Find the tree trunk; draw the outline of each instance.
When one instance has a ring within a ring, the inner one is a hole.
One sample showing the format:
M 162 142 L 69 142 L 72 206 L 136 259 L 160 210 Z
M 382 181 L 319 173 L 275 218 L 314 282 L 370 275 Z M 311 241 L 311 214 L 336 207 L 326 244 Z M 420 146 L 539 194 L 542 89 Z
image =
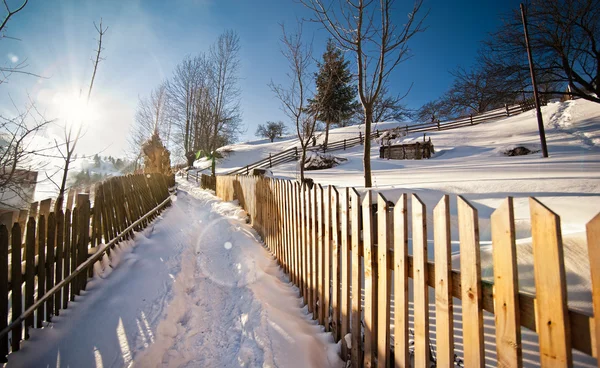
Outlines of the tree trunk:
M 323 147 L 325 147 L 326 148 L 328 144 L 328 137 L 329 133 L 330 123 L 329 121 L 326 122 L 326 126 L 325 137 Z
M 300 164 L 300 181 L 303 185 L 304 181 L 304 173 L 305 167 L 304 169 L 306 157 L 306 151 L 307 145 L 302 145 L 302 150 Z
M 371 132 L 371 126 L 373 118 L 373 104 L 364 105 L 365 115 L 365 132 L 364 147 L 363 162 L 364 168 L 365 188 L 372 188 L 371 171 L 371 161 L 370 156 L 371 142 L 370 138 Z

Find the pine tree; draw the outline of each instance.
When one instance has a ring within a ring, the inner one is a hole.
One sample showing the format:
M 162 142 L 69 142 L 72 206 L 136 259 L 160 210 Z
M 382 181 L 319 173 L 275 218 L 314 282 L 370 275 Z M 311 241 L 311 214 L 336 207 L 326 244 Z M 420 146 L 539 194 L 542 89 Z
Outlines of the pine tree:
M 333 40 L 329 38 L 326 50 L 323 56 L 323 62 L 318 63 L 319 71 L 315 73 L 317 92 L 314 99 L 309 100 L 309 111 L 313 113 L 317 113 L 318 120 L 324 122 L 326 131 L 325 136 L 324 146 L 327 146 L 329 130 L 331 125 L 339 124 L 351 118 L 358 104 L 356 100 L 357 91 L 356 86 L 352 84 L 353 77 L 348 67 L 350 62 L 345 60 L 342 53 L 336 46 Z

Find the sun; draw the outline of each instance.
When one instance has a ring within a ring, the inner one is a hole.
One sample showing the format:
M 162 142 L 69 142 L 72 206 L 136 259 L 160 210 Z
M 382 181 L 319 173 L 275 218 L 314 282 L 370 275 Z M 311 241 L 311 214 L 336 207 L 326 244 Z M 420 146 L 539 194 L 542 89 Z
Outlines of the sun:
M 57 109 L 57 117 L 68 125 L 82 125 L 97 119 L 97 111 L 92 103 L 88 102 L 86 98 L 78 93 L 57 93 L 54 98 L 54 103 Z

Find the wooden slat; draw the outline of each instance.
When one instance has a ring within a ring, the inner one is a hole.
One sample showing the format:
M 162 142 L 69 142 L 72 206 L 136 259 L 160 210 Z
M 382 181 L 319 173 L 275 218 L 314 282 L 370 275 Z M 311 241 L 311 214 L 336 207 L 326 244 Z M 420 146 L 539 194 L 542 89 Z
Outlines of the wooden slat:
M 23 311 L 22 288 L 23 283 L 21 266 L 17 267 L 11 267 L 11 283 L 12 293 L 11 297 L 12 313 L 12 321 L 14 322 L 20 316 Z M 12 246 L 11 265 L 21 265 L 22 260 L 21 251 L 21 246 L 22 232 L 20 223 L 14 223 L 12 230 Z M 20 342 L 22 338 L 22 324 L 18 324 L 11 330 L 12 338 L 11 344 L 13 353 L 20 349 Z
M 332 243 L 332 266 L 331 270 L 332 280 L 332 331 L 335 342 L 339 341 L 341 332 L 340 327 L 341 298 L 340 285 L 341 272 L 340 270 L 341 250 L 339 232 L 339 196 L 336 188 L 332 186 L 330 195 L 331 211 Z
M 326 190 L 323 193 L 322 199 L 323 215 L 323 263 L 323 305 L 324 303 L 323 312 L 323 318 L 326 333 L 330 331 L 330 325 L 329 321 L 331 315 L 330 311 L 331 293 L 331 219 L 331 186 L 327 186 Z
M 5 225 L 0 225 L 0 331 L 7 327 L 8 319 L 8 302 L 9 286 L 8 282 L 9 258 L 8 254 L 9 252 L 9 236 L 8 231 Z M 6 356 L 8 355 L 8 334 L 0 338 L 0 362 L 4 363 L 7 362 Z M 20 243 L 17 248 L 20 252 Z
M 377 322 L 375 318 L 375 305 L 377 298 L 375 284 L 374 265 L 376 261 L 376 254 L 373 253 L 374 249 L 373 238 L 373 221 L 371 209 L 372 207 L 371 193 L 367 191 L 365 197 L 362 202 L 363 257 L 364 279 L 364 354 L 363 363 L 365 367 L 374 367 L 375 363 L 377 338 L 375 331 L 375 326 Z M 355 258 L 353 248 L 352 268 L 353 266 L 353 312 L 352 319 L 356 318 L 354 312 L 356 292 L 361 290 L 354 285 L 355 276 L 355 260 L 358 260 L 358 269 L 360 273 L 360 254 Z M 355 336 L 355 324 L 353 323 L 352 335 Z M 355 238 L 354 229 L 353 227 L 352 239 L 354 244 Z M 356 217 L 353 212 L 352 222 L 354 222 Z M 354 210 L 354 200 L 352 204 Z M 360 293 L 358 299 L 360 303 Z M 355 343 L 353 340 L 353 349 Z
M 414 358 L 416 367 L 424 367 L 428 366 L 429 358 L 429 310 L 427 260 L 427 237 L 426 208 L 424 204 L 416 194 L 412 194 L 412 234 L 413 265 L 414 305 L 414 337 L 415 343 Z
M 302 234 L 301 241 L 301 278 L 302 292 L 303 300 L 304 304 L 308 304 L 308 286 L 307 253 L 307 241 L 308 237 L 307 210 L 307 193 L 308 189 L 306 184 L 302 184 L 301 191 L 301 214 L 300 212 Z
M 297 286 L 299 285 L 299 281 L 298 274 L 299 271 L 298 266 L 298 232 L 299 226 L 297 221 L 298 217 L 297 195 L 296 197 L 297 189 L 297 183 L 290 183 L 290 200 L 292 205 L 291 208 L 290 223 L 292 255 L 292 265 L 293 269 L 292 278 L 292 282 Z
M 483 315 L 481 283 L 481 274 L 479 244 L 478 211 L 459 195 L 457 199 L 458 209 L 458 214 L 460 249 L 460 261 L 462 297 L 463 340 L 465 345 L 470 347 L 464 351 L 465 366 L 479 367 L 484 365 Z
M 36 222 L 35 217 L 30 217 L 27 224 L 25 257 L 26 259 L 25 292 L 25 304 L 24 308 L 25 310 L 33 306 L 34 302 L 35 278 L 35 254 Z M 25 319 L 25 339 L 29 339 L 29 328 L 34 326 L 34 317 L 32 313 L 30 316 Z
M 588 250 L 590 265 L 592 288 L 592 302 L 595 316 L 600 316 L 600 269 L 596 265 L 600 265 L 600 213 L 587 223 L 586 227 Z M 596 317 L 594 320 L 594 335 L 596 343 L 594 347 L 594 356 L 598 357 L 600 353 L 600 318 Z
M 387 266 L 388 262 L 388 252 L 393 232 L 393 225 L 390 221 L 388 211 L 389 211 L 387 199 L 380 193 L 378 194 L 377 207 L 378 212 L 377 219 L 377 232 L 378 236 L 377 247 L 377 315 L 377 365 L 385 367 L 389 366 L 390 361 L 389 357 L 390 347 L 390 309 L 391 287 L 391 273 Z
M 37 239 L 38 258 L 37 271 L 37 301 L 44 295 L 46 284 L 45 285 L 46 274 L 45 270 L 46 262 L 45 258 L 46 252 L 46 236 L 45 229 L 46 220 L 44 215 L 40 214 L 38 218 Z M 37 309 L 36 322 L 36 328 L 42 328 L 43 326 L 42 322 L 44 318 L 45 309 L 43 304 Z
M 73 273 L 78 265 L 77 260 L 77 256 L 79 236 L 79 208 L 75 207 L 72 212 L 71 217 L 71 233 L 70 256 L 70 272 Z M 71 281 L 70 286 L 70 290 L 69 297 L 70 301 L 75 301 L 75 295 L 79 295 L 79 286 L 78 288 L 77 277 Z
M 47 230 L 47 253 L 46 257 L 47 261 L 46 268 L 46 291 L 51 290 L 54 285 L 55 254 L 56 226 L 55 215 L 53 211 L 48 215 Z M 53 305 L 54 298 L 51 298 L 46 301 L 45 318 L 46 321 L 51 322 L 53 311 L 54 313 L 54 303 Z
M 63 260 L 64 258 L 63 267 L 63 279 L 67 278 L 71 272 L 71 210 L 67 208 L 65 211 L 64 222 L 64 237 Z M 68 303 L 70 294 L 69 289 L 69 284 L 67 284 L 63 287 L 62 294 L 62 308 L 65 309 L 68 307 Z
M 436 316 L 436 363 L 440 366 L 451 366 L 454 364 L 453 319 L 452 282 L 451 271 L 451 244 L 449 202 L 449 197 L 445 194 L 434 209 L 434 233 L 435 275 L 435 294 Z
M 315 183 L 311 191 L 311 196 L 310 200 L 311 204 L 311 244 L 310 242 L 311 250 L 310 254 L 311 262 L 311 277 L 310 275 L 312 291 L 313 319 L 317 319 L 318 309 L 317 305 L 319 293 L 318 286 L 318 281 L 319 277 L 318 270 L 318 248 L 317 213 L 318 191 L 318 187 Z
M 530 198 L 530 207 L 532 226 L 532 233 L 535 281 L 536 289 L 535 309 L 536 313 L 537 330 L 539 338 L 540 358 L 542 366 L 572 366 L 572 356 L 569 325 L 569 317 L 567 311 L 567 300 L 564 261 L 562 238 L 560 224 L 560 218 L 554 213 L 534 198 Z
M 325 274 L 325 244 L 324 233 L 323 210 L 323 189 L 320 183 L 317 187 L 317 267 L 317 273 L 318 277 L 317 282 L 319 310 L 318 315 L 320 324 L 325 326 L 327 322 L 324 317 L 326 308 L 328 308 L 328 303 L 326 306 L 325 297 L 325 282 L 324 278 Z M 329 286 L 327 283 L 327 294 L 329 291 Z
M 352 187 L 351 192 L 351 220 L 350 218 L 352 236 L 351 241 L 352 245 L 351 260 L 352 297 L 351 300 L 352 304 L 351 331 L 352 342 L 351 351 L 351 360 L 354 367 L 360 367 L 361 363 L 362 342 L 361 329 L 361 296 L 362 274 L 361 268 L 360 245 L 359 239 L 360 237 L 360 196 L 356 190 Z
M 341 227 L 341 244 L 342 248 L 341 271 L 341 326 L 342 352 L 342 356 L 345 360 L 349 353 L 349 352 L 345 337 L 350 333 L 350 324 L 351 302 L 350 295 L 351 277 L 352 273 L 351 268 L 351 253 L 349 250 L 349 241 L 350 237 L 349 230 L 349 188 L 343 188 L 343 193 L 340 199 Z
M 60 209 L 57 214 L 56 219 L 56 284 L 59 284 L 63 279 L 63 256 L 64 234 L 64 215 L 62 209 Z M 54 314 L 58 317 L 62 302 L 62 298 L 61 291 L 59 291 L 55 294 L 54 301 Z
M 494 299 L 497 363 L 499 367 L 522 367 L 522 356 L 521 331 L 519 309 L 517 264 L 516 254 L 515 231 L 513 203 L 512 197 L 508 197 L 494 212 L 491 216 L 491 230 L 493 246 L 494 286 Z
M 407 204 L 407 195 L 403 192 L 394 207 L 394 256 L 389 258 L 393 259 L 394 282 L 394 364 L 395 367 L 409 367 L 410 361 L 409 350 L 408 300 L 408 227 Z

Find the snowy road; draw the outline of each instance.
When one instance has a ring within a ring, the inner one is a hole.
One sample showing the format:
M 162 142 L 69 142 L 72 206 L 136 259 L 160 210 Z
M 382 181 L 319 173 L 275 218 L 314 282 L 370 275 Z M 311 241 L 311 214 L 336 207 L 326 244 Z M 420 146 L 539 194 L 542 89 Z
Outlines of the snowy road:
M 151 367 L 208 367 L 269 366 L 278 367 L 343 366 L 331 336 L 315 323 L 302 307 L 296 291 L 287 281 L 252 229 L 242 221 L 243 214 L 239 208 L 198 189 L 183 184 L 173 205 L 154 225 L 153 229 L 137 235 L 135 243 L 126 244 L 117 253 L 118 266 L 94 278 L 88 285 L 87 291 L 46 329 L 33 331 L 32 337 L 20 351 L 10 356 L 8 366 L 23 367 L 115 367 L 128 366 Z

